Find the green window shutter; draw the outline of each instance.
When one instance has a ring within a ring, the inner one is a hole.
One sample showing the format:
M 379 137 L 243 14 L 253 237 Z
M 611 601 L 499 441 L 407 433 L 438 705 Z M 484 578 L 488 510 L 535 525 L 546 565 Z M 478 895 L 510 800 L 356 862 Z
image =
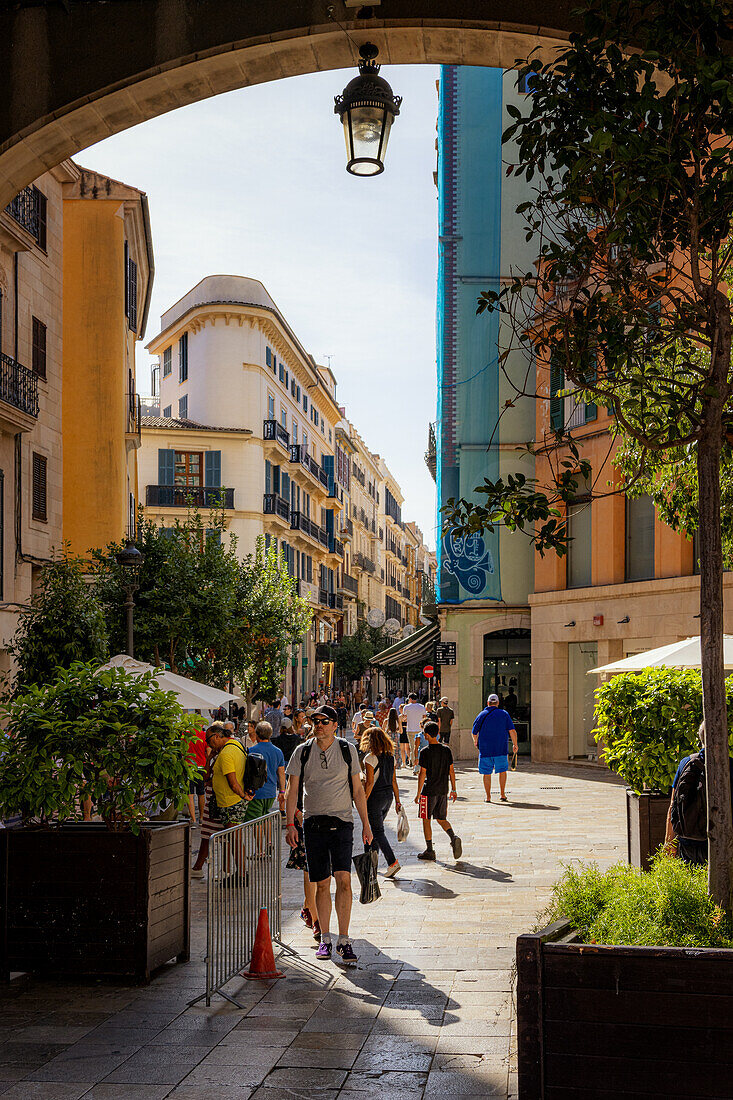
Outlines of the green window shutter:
M 550 417 L 552 430 L 561 431 L 564 426 L 564 398 L 557 396 L 558 392 L 564 388 L 564 372 L 556 354 L 552 353 L 550 364 Z
M 597 353 L 593 352 L 590 358 L 589 367 L 586 378 L 589 384 L 595 384 L 597 377 Z M 586 402 L 585 407 L 585 423 L 596 420 L 598 415 L 597 404 L 593 402 Z
M 290 475 L 283 470 L 281 477 L 281 490 L 280 494 L 282 498 L 288 501 L 290 500 Z
M 213 451 L 205 452 L 205 487 L 221 487 L 221 450 Z
M 158 485 L 173 486 L 174 482 L 175 451 L 164 449 L 158 449 Z
M 265 494 L 271 494 L 272 490 L 272 468 L 270 460 L 265 460 Z

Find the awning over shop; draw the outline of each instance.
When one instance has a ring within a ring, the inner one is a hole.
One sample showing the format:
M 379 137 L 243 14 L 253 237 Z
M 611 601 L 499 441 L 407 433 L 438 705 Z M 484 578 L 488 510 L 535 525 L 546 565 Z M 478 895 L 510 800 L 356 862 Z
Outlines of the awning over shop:
M 423 662 L 432 663 L 434 656 L 435 645 L 440 639 L 440 628 L 437 622 L 422 628 L 372 657 L 370 665 L 386 670 L 400 670 Z

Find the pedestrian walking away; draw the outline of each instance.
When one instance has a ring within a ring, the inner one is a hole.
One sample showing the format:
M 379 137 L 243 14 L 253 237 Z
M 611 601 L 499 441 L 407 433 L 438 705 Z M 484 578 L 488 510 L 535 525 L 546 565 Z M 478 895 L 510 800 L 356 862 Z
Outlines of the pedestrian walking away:
M 280 749 L 283 754 L 286 763 L 301 740 L 300 734 L 294 730 L 292 721 L 287 718 L 283 718 L 281 725 L 280 733 L 277 737 L 273 736 L 270 742 L 275 746 Z
M 425 851 L 417 855 L 419 859 L 432 861 L 436 859 L 432 836 L 432 819 L 436 820 L 449 838 L 454 858 L 458 861 L 462 854 L 462 841 L 454 832 L 447 817 L 449 790 L 452 802 L 457 798 L 456 781 L 452 753 L 449 747 L 439 742 L 439 724 L 431 720 L 425 724 L 423 731 L 428 743 L 421 751 L 419 757 L 418 794 L 415 800 L 419 807 L 419 816 L 422 821 L 426 847 Z
M 424 705 L 418 702 L 416 693 L 411 693 L 403 710 L 406 731 L 410 742 L 414 742 L 413 762 L 416 775 L 418 770 L 418 750 L 426 745 L 421 729 L 421 723 L 426 714 L 426 709 Z
M 674 777 L 671 798 L 667 813 L 665 843 L 666 851 L 692 865 L 704 865 L 708 859 L 707 810 L 705 755 L 705 721 L 698 728 L 698 736 L 701 747 L 699 752 L 683 757 L 680 761 Z M 729 758 L 731 789 L 731 802 L 733 807 L 733 758 Z
M 381 851 L 388 865 L 385 877 L 393 877 L 400 869 L 400 865 L 385 834 L 384 821 L 394 799 L 398 814 L 401 808 L 400 792 L 397 784 L 393 741 L 377 724 L 364 731 L 362 738 L 361 747 L 364 753 L 364 765 L 366 774 L 365 789 L 369 821 L 374 837 L 372 848 Z
M 514 754 L 518 751 L 517 736 L 511 716 L 499 706 L 499 697 L 495 693 L 488 696 L 487 706 L 474 720 L 472 731 L 473 741 L 479 752 L 478 769 L 483 778 L 486 802 L 491 803 L 491 774 L 498 773 L 501 801 L 506 803 L 506 782 L 509 765 L 508 756 L 508 738 L 511 738 Z
M 450 744 L 452 724 L 454 720 L 455 716 L 454 712 L 448 704 L 448 698 L 444 696 L 440 700 L 440 705 L 436 712 L 436 717 L 439 723 L 440 735 L 441 743 Z
M 267 780 L 256 792 L 247 809 L 245 820 L 249 821 L 265 815 L 272 809 L 276 796 L 279 798 L 280 810 L 284 809 L 284 802 L 286 782 L 285 771 L 285 758 L 281 749 L 271 743 L 272 728 L 268 722 L 262 721 L 257 724 L 255 731 L 257 742 L 250 750 L 251 755 L 264 757 L 267 769 Z
M 316 906 L 321 935 L 317 958 L 326 961 L 332 957 L 331 918 L 331 876 L 336 882 L 335 903 L 338 928 L 335 956 L 346 965 L 353 965 L 358 960 L 348 936 L 352 903 L 351 866 L 353 847 L 353 801 L 362 823 L 362 839 L 365 849 L 372 844 L 373 836 L 368 817 L 366 797 L 360 778 L 359 758 L 354 745 L 336 736 L 338 712 L 328 704 L 315 709 L 312 720 L 315 737 L 298 746 L 293 753 L 287 767 L 288 783 L 286 801 L 286 839 L 292 849 L 297 845 L 296 811 L 301 787 L 304 820 L 303 833 L 309 879 L 316 884 Z
M 265 712 L 262 718 L 271 724 L 273 737 L 279 736 L 281 724 L 284 716 L 280 706 L 279 701 L 275 700 Z

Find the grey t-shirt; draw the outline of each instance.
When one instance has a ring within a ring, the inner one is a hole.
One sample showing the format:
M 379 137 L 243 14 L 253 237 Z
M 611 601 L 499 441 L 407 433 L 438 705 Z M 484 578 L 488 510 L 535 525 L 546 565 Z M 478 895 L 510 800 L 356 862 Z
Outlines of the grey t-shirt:
M 353 822 L 351 792 L 346 763 L 337 739 L 335 739 L 322 758 L 316 739 L 312 739 L 296 747 L 288 763 L 287 772 L 289 776 L 300 776 L 302 751 L 307 744 L 311 745 L 303 776 L 303 809 L 305 818 L 322 815 L 337 817 L 346 822 Z M 359 758 L 355 745 L 349 742 L 351 761 L 350 774 L 358 779 L 360 772 Z

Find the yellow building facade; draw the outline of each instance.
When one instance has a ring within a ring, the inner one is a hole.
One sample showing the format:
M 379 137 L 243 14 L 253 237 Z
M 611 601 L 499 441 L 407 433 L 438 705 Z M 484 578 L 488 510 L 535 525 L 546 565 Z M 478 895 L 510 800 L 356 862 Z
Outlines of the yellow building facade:
M 138 502 L 137 451 L 140 445 L 140 411 L 135 372 L 135 346 L 145 331 L 154 271 L 153 251 L 147 200 L 142 191 L 97 173 L 79 167 L 77 177 L 63 186 L 63 439 L 63 537 L 79 555 L 134 534 Z

